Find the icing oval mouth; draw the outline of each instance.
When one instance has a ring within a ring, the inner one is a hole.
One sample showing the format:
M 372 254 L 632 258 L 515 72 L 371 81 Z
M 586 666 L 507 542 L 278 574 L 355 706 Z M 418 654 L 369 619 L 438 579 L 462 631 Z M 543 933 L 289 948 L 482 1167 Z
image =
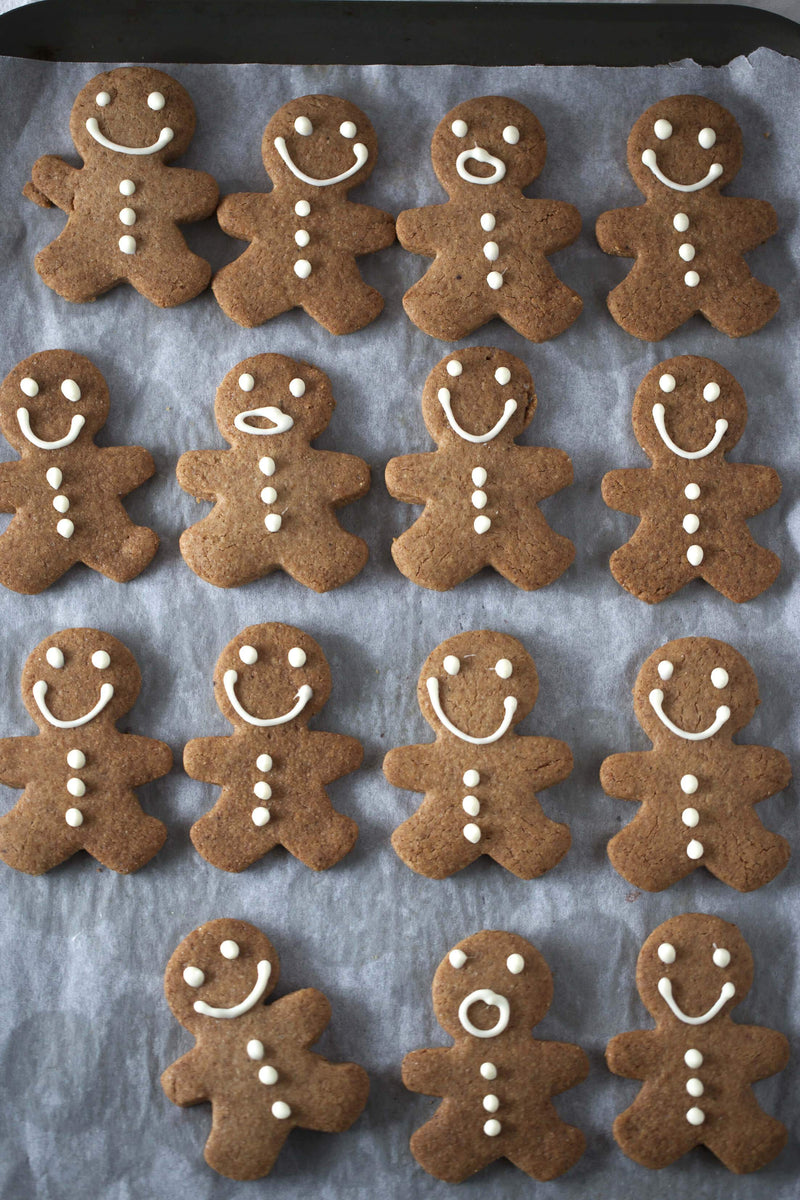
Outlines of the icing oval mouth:
M 71 418 L 69 433 L 60 439 L 49 441 L 41 439 L 34 434 L 30 422 L 30 415 L 28 409 L 20 406 L 17 410 L 17 420 L 21 431 L 26 439 L 36 447 L 46 450 L 60 449 L 73 443 L 80 433 L 85 423 L 85 419 L 81 414 L 76 414 Z
M 292 417 L 276 406 L 266 406 L 238 413 L 234 420 L 234 427 L 241 432 L 256 435 L 266 436 L 280 434 L 287 431 L 293 427 L 294 421 Z M 248 418 L 255 417 L 264 418 L 274 423 L 272 428 L 261 427 L 250 424 Z
M 499 1035 L 506 1029 L 510 1016 L 510 1005 L 506 997 L 489 989 L 481 988 L 467 995 L 461 1003 L 458 1010 L 458 1019 L 465 1031 L 472 1036 L 480 1038 L 491 1038 Z M 481 1029 L 475 1026 L 468 1017 L 469 1010 L 476 1002 L 482 1002 L 488 1006 L 498 1008 L 498 1017 L 495 1025 L 488 1029 Z
M 169 127 L 162 128 L 156 142 L 147 147 L 131 147 L 113 142 L 103 134 L 95 117 L 87 118 L 85 127 L 94 140 L 102 146 L 115 152 L 132 155 L 148 156 L 155 153 L 166 147 L 174 139 L 174 131 Z
M 659 979 L 658 984 L 659 993 L 675 1016 L 685 1024 L 695 1026 L 704 1024 L 713 1019 L 728 1000 L 735 996 L 735 985 L 729 981 L 724 984 L 716 1001 L 705 1013 L 694 1017 L 686 1015 L 674 999 L 671 981 L 665 976 Z
M 354 143 L 352 148 L 355 158 L 355 162 L 350 168 L 335 176 L 327 178 L 315 178 L 304 173 L 295 164 L 287 147 L 284 137 L 275 137 L 274 145 L 283 161 L 295 177 L 301 181 L 311 186 L 320 187 L 328 186 L 342 182 L 356 174 L 367 162 L 369 155 L 367 147 L 361 142 Z
M 693 741 L 702 741 L 714 736 L 723 726 L 731 716 L 731 711 L 728 706 L 722 705 L 717 708 L 714 722 L 704 730 L 699 732 L 686 731 L 672 722 L 663 711 L 664 692 L 657 688 L 650 691 L 648 699 L 652 708 L 666 728 L 676 735 L 686 740 Z
M 270 718 L 260 718 L 253 715 L 244 708 L 235 693 L 235 685 L 238 680 L 238 672 L 234 669 L 229 669 L 224 673 L 223 684 L 228 700 L 238 715 L 250 725 L 264 728 L 277 726 L 291 721 L 301 713 L 313 696 L 313 689 L 307 684 L 301 685 L 297 693 L 297 699 L 294 707 L 282 715 Z
M 438 394 L 438 399 L 450 426 L 457 435 L 464 440 L 473 444 L 484 444 L 494 439 L 502 430 L 516 411 L 518 406 L 516 400 L 512 399 L 506 400 L 503 413 L 495 425 L 486 434 L 474 435 L 467 432 L 460 426 L 453 413 L 450 393 L 448 389 L 440 388 Z
M 482 147 L 476 146 L 460 153 L 456 160 L 456 169 L 459 176 L 466 182 L 481 185 L 490 185 L 500 182 L 506 175 L 506 166 L 502 160 L 494 156 Z M 468 168 L 467 164 L 470 160 L 489 165 L 495 168 L 490 176 L 476 176 Z
M 114 686 L 108 683 L 101 684 L 100 697 L 94 707 L 82 716 L 71 720 L 60 720 L 51 713 L 46 701 L 46 695 L 48 691 L 48 684 L 43 680 L 38 680 L 33 684 L 32 693 L 40 712 L 51 725 L 60 729 L 70 729 L 79 727 L 89 723 L 103 710 L 114 696 Z
M 498 740 L 506 733 L 510 726 L 518 705 L 517 699 L 511 695 L 504 698 L 503 705 L 505 712 L 503 720 L 494 733 L 484 737 L 475 737 L 466 733 L 457 727 L 445 714 L 440 701 L 439 692 L 439 679 L 433 676 L 427 679 L 426 686 L 435 713 L 442 725 L 450 732 L 460 739 L 474 745 L 484 745 L 492 743 Z
M 662 172 L 657 163 L 657 156 L 655 150 L 647 149 L 643 151 L 641 161 L 661 183 L 675 191 L 686 193 L 702 190 L 720 177 L 725 170 L 721 163 L 712 163 L 706 176 L 702 179 L 692 184 L 681 184 L 672 180 Z
M 267 960 L 260 960 L 257 965 L 257 979 L 251 991 L 245 999 L 236 1005 L 226 1008 L 220 1008 L 209 1005 L 201 1000 L 196 1001 L 193 1006 L 196 1012 L 211 1017 L 232 1019 L 244 1014 L 252 1008 L 262 998 L 271 974 L 271 963 Z
M 728 428 L 728 420 L 719 417 L 715 422 L 715 432 L 711 440 L 702 449 L 695 451 L 687 451 L 678 446 L 672 439 L 667 431 L 665 421 L 665 406 L 659 402 L 653 405 L 652 413 L 655 426 L 662 440 L 669 450 L 678 456 L 687 460 L 697 460 L 707 456 L 716 450 Z

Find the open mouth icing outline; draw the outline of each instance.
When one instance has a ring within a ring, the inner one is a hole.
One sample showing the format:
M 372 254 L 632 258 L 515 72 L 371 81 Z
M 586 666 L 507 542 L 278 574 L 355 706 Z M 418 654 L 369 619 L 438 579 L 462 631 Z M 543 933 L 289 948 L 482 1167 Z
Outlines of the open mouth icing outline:
M 265 406 L 239 413 L 234 419 L 234 425 L 237 430 L 249 434 L 267 436 L 284 433 L 293 427 L 294 421 L 292 417 L 276 406 Z M 247 418 L 260 417 L 273 422 L 273 428 L 265 428 L 252 425 Z
M 657 156 L 655 150 L 648 148 L 643 151 L 641 161 L 651 172 L 658 181 L 673 190 L 685 193 L 689 193 L 701 190 L 715 181 L 723 174 L 724 168 L 721 163 L 712 163 L 707 174 L 700 180 L 692 184 L 681 184 L 672 180 L 662 172 L 657 163 Z
M 482 147 L 477 146 L 460 152 L 456 160 L 456 169 L 459 176 L 466 182 L 481 185 L 492 185 L 499 182 L 505 177 L 506 167 L 503 161 L 490 153 Z M 495 168 L 490 176 L 478 176 L 469 171 L 467 164 L 470 160 L 489 165 Z
M 249 724 L 258 727 L 273 727 L 289 722 L 299 715 L 310 701 L 313 695 L 313 690 L 310 685 L 306 684 L 301 685 L 297 693 L 296 703 L 289 711 L 277 717 L 267 718 L 260 718 L 253 715 L 244 708 L 235 693 L 235 686 L 238 680 L 238 672 L 234 669 L 229 669 L 223 675 L 223 685 L 227 698 L 238 715 Z
M 247 997 L 239 1003 L 228 1008 L 212 1006 L 201 1000 L 195 1001 L 193 1007 L 199 1014 L 217 1018 L 232 1019 L 244 1014 L 252 1008 L 260 1000 L 264 993 L 271 974 L 271 963 L 267 960 L 260 960 L 257 965 L 257 975 L 256 982 Z
M 120 153 L 131 155 L 146 156 L 156 153 L 166 147 L 174 139 L 174 130 L 169 127 L 162 128 L 156 141 L 149 146 L 141 147 L 131 147 L 116 143 L 107 138 L 100 129 L 96 117 L 89 117 L 86 122 L 86 129 L 96 142 L 107 149 Z
M 466 733 L 457 727 L 447 716 L 442 707 L 439 694 L 439 681 L 437 677 L 431 675 L 426 682 L 426 686 L 434 712 L 443 726 L 456 737 L 468 743 L 475 745 L 484 745 L 492 743 L 498 740 L 506 733 L 510 726 L 518 705 L 517 699 L 512 696 L 506 696 L 503 702 L 504 711 L 504 717 L 501 723 L 493 733 L 484 737 L 475 737 Z
M 338 175 L 327 178 L 315 178 L 304 173 L 295 164 L 287 147 L 285 139 L 279 136 L 274 139 L 274 145 L 284 163 L 296 178 L 310 186 L 321 187 L 333 185 L 344 181 L 356 174 L 367 162 L 369 155 L 366 145 L 360 141 L 353 144 L 353 150 L 355 161 L 351 167 Z
M 652 414 L 655 426 L 662 440 L 669 450 L 678 456 L 687 460 L 698 460 L 711 454 L 719 445 L 728 428 L 728 420 L 719 417 L 715 422 L 715 432 L 711 440 L 702 449 L 695 451 L 687 451 L 678 446 L 672 439 L 667 431 L 665 421 L 665 406 L 659 402 L 653 405 Z

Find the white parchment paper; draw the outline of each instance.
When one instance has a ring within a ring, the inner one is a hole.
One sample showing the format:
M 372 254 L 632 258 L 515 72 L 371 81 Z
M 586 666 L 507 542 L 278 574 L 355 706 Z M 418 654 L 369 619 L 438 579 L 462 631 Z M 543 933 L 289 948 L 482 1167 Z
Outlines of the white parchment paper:
M 577 559 L 567 574 L 540 594 L 525 594 L 487 573 L 442 596 L 418 589 L 395 570 L 388 548 L 416 511 L 387 497 L 382 466 L 394 454 L 432 449 L 419 412 L 423 380 L 448 347 L 423 335 L 405 318 L 400 297 L 427 265 L 398 246 L 364 261 L 363 272 L 388 299 L 383 317 L 362 332 L 338 341 L 297 311 L 256 330 L 242 330 L 222 315 L 210 292 L 178 310 L 158 311 L 127 287 L 86 306 L 72 306 L 49 291 L 33 270 L 33 255 L 62 229 L 63 214 L 38 209 L 19 194 L 37 155 L 54 152 L 77 162 L 67 128 L 71 101 L 98 66 L 7 60 L 0 62 L 0 246 L 3 268 L 1 373 L 35 350 L 66 346 L 90 356 L 109 381 L 113 406 L 101 443 L 146 445 L 156 457 L 158 476 L 131 497 L 128 510 L 162 535 L 160 554 L 145 574 L 123 587 L 79 568 L 39 598 L 0 594 L 0 736 L 35 732 L 18 694 L 23 659 L 41 638 L 62 626 L 97 625 L 123 639 L 141 663 L 144 690 L 125 727 L 170 741 L 178 764 L 170 776 L 140 791 L 142 804 L 170 827 L 166 847 L 141 873 L 122 879 L 82 855 L 40 879 L 0 867 L 0 1069 L 4 1092 L 0 1192 L 4 1197 L 202 1200 L 248 1194 L 288 1197 L 445 1197 L 451 1190 L 418 1169 L 406 1142 L 438 1102 L 406 1092 L 399 1079 L 404 1052 L 447 1041 L 431 1013 L 430 984 L 436 964 L 459 938 L 484 927 L 516 930 L 539 946 L 555 973 L 555 998 L 537 1036 L 580 1042 L 592 1059 L 590 1079 L 556 1101 L 561 1114 L 587 1132 L 588 1153 L 557 1185 L 540 1185 L 501 1162 L 461 1187 L 466 1196 L 719 1197 L 794 1200 L 798 1186 L 798 1065 L 755 1088 L 761 1104 L 791 1125 L 791 1147 L 758 1177 L 735 1178 L 702 1150 L 657 1175 L 628 1161 L 612 1141 L 611 1123 L 638 1088 L 607 1073 L 602 1052 L 611 1035 L 651 1024 L 634 988 L 635 957 L 645 936 L 668 915 L 705 909 L 739 923 L 756 956 L 755 985 L 736 1016 L 794 1034 L 799 1026 L 797 861 L 763 891 L 742 897 L 700 871 L 661 895 L 639 894 L 613 872 L 604 845 L 635 810 L 605 797 L 597 781 L 604 755 L 648 745 L 633 716 L 629 692 L 639 665 L 655 647 L 678 635 L 704 634 L 729 640 L 751 660 L 763 701 L 743 738 L 797 753 L 799 475 L 797 453 L 800 63 L 761 50 L 720 70 L 685 64 L 657 69 L 166 66 L 188 87 L 198 109 L 198 132 L 182 164 L 212 171 L 224 193 L 268 188 L 258 150 L 265 121 L 288 98 L 317 91 L 346 95 L 370 114 L 381 144 L 378 168 L 355 198 L 395 211 L 444 198 L 430 168 L 429 139 L 438 120 L 454 103 L 484 93 L 508 94 L 533 107 L 548 133 L 549 159 L 531 194 L 574 201 L 585 219 L 580 241 L 553 259 L 559 275 L 585 297 L 582 318 L 556 342 L 535 348 L 497 322 L 466 341 L 503 346 L 530 364 L 540 407 L 523 440 L 569 451 L 577 482 L 543 505 L 550 523 L 577 543 Z M 161 1070 L 192 1044 L 162 999 L 163 965 L 181 938 L 200 922 L 223 914 L 248 919 L 267 930 L 282 958 L 280 993 L 313 984 L 330 996 L 334 1018 L 319 1047 L 333 1059 L 355 1058 L 371 1073 L 372 1093 L 364 1116 L 347 1135 L 293 1132 L 269 1180 L 249 1187 L 218 1178 L 201 1159 L 211 1110 L 173 1108 L 158 1085 Z M 373 464 L 373 492 L 343 512 L 342 522 L 370 542 L 370 564 L 351 585 L 321 598 L 279 574 L 234 592 L 217 591 L 194 576 L 177 553 L 179 533 L 204 512 L 175 483 L 174 462 L 186 449 L 222 446 L 211 412 L 215 386 L 240 358 L 268 350 L 312 361 L 330 374 L 339 407 L 319 446 L 352 450 Z M 488 625 L 522 638 L 540 670 L 540 699 L 522 731 L 558 735 L 570 743 L 577 763 L 570 779 L 542 795 L 545 810 L 572 825 L 573 848 L 559 866 L 537 882 L 521 882 L 486 859 L 444 883 L 412 874 L 391 851 L 389 834 L 420 800 L 388 786 L 379 765 L 390 746 L 431 738 L 414 699 L 418 671 L 429 650 L 452 633 Z M 745 131 L 745 162 L 729 193 L 770 199 L 780 213 L 781 233 L 749 258 L 758 276 L 779 288 L 784 306 L 763 332 L 735 343 L 697 319 L 656 347 L 618 330 L 605 309 L 604 296 L 631 266 L 599 252 L 592 231 L 598 212 L 641 201 L 625 166 L 625 140 L 635 117 L 658 97 L 694 90 L 731 108 Z M 214 703 L 210 675 L 221 647 L 247 623 L 277 619 L 300 625 L 320 641 L 331 662 L 335 688 L 315 727 L 352 733 L 366 744 L 365 767 L 329 789 L 335 805 L 361 823 L 360 840 L 344 862 L 319 877 L 280 850 L 238 877 L 215 870 L 193 851 L 187 831 L 216 795 L 181 772 L 182 747 L 190 737 L 230 732 Z M 733 460 L 774 464 L 783 478 L 783 497 L 751 527 L 784 561 L 780 579 L 766 594 L 740 609 L 700 584 L 653 609 L 625 594 L 608 573 L 608 554 L 631 534 L 634 521 L 604 508 L 599 483 L 607 468 L 646 464 L 629 426 L 633 392 L 651 365 L 678 352 L 717 357 L 744 385 L 751 417 Z M 188 228 L 188 241 L 218 267 L 244 249 L 210 223 Z M 759 807 L 763 821 L 798 844 L 795 792 L 791 789 Z

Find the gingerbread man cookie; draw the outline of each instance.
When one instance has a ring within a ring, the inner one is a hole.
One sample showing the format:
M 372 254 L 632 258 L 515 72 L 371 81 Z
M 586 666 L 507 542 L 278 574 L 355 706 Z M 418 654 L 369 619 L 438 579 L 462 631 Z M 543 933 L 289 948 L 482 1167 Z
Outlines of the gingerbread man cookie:
M 770 238 L 778 230 L 775 209 L 766 201 L 723 196 L 720 190 L 734 180 L 742 161 L 742 132 L 731 113 L 705 96 L 683 95 L 661 99 L 635 122 L 627 143 L 628 166 L 637 186 L 646 198 L 644 205 L 602 213 L 595 229 L 600 247 L 609 254 L 637 259 L 633 269 L 608 297 L 608 307 L 615 321 L 626 331 L 645 341 L 659 341 L 699 312 L 716 328 L 731 337 L 747 336 L 763 327 L 779 310 L 778 293 L 753 277 L 742 255 Z
M 738 1174 L 753 1172 L 768 1163 L 785 1147 L 787 1128 L 760 1108 L 749 1085 L 783 1070 L 789 1060 L 789 1044 L 783 1035 L 769 1028 L 734 1024 L 730 1011 L 745 998 L 754 978 L 751 952 L 737 927 L 708 914 L 682 914 L 663 923 L 646 940 L 639 955 L 635 981 L 643 1003 L 656 1022 L 656 1029 L 623 1033 L 611 1039 L 605 1056 L 612 1073 L 645 1082 L 637 1098 L 614 1122 L 614 1135 L 625 1155 L 651 1170 L 665 1167 L 698 1145 L 704 1145 L 729 1169 Z
M 392 555 L 401 572 L 418 585 L 438 590 L 448 590 L 486 566 L 491 566 L 516 586 L 526 590 L 538 589 L 561 575 L 573 560 L 574 544 L 551 530 L 537 503 L 572 482 L 572 461 L 560 450 L 517 445 L 515 439 L 533 418 L 537 402 L 530 373 L 519 359 L 499 350 L 476 346 L 444 359 L 430 373 L 423 394 L 422 406 L 425 423 L 438 448 L 436 452 L 395 457 L 386 466 L 386 484 L 391 495 L 408 503 L 425 503 L 425 513 L 392 545 Z
M 635 713 L 653 746 L 652 751 L 615 754 L 602 763 L 600 779 L 609 796 L 642 804 L 635 818 L 609 842 L 608 854 L 616 870 L 633 885 L 648 891 L 660 891 L 703 865 L 721 881 L 745 893 L 772 880 L 786 865 L 791 852 L 785 839 L 766 830 L 754 810 L 754 805 L 787 787 L 792 771 L 784 754 L 770 747 L 734 744 L 732 736 L 750 721 L 759 702 L 757 682 L 749 663 L 727 643 L 708 638 L 690 637 L 669 642 L 646 659 L 633 688 Z
M 577 1045 L 532 1039 L 530 1029 L 543 1019 L 553 1000 L 552 974 L 540 952 L 526 940 L 512 933 L 485 930 L 460 942 L 439 965 L 433 981 L 433 1006 L 439 1024 L 454 1040 L 453 1047 L 423 1049 L 406 1054 L 401 1071 L 408 1090 L 443 1098 L 435 1116 L 413 1134 L 410 1145 L 414 1157 L 427 1172 L 447 1182 L 460 1182 L 497 1159 L 505 1158 L 534 1178 L 544 1181 L 556 1178 L 574 1165 L 586 1149 L 583 1132 L 561 1120 L 550 1099 L 585 1080 L 589 1069 L 588 1058 Z
M 781 493 L 780 479 L 772 467 L 726 462 L 725 455 L 737 444 L 746 426 L 747 408 L 743 390 L 732 375 L 713 360 L 695 356 L 681 356 L 662 362 L 647 374 L 637 390 L 633 407 L 633 426 L 636 437 L 653 467 L 616 470 L 604 475 L 602 495 L 608 507 L 642 518 L 634 536 L 610 557 L 611 573 L 626 590 L 647 603 L 658 603 L 694 579 L 701 578 L 737 604 L 755 598 L 775 581 L 781 566 L 778 556 L 754 542 L 745 521 L 773 505 Z
M 523 191 L 543 170 L 547 149 L 546 136 L 536 116 L 522 104 L 504 97 L 487 96 L 465 102 L 448 112 L 434 132 L 431 149 L 433 170 L 449 197 L 447 204 L 403 211 L 397 218 L 397 238 L 408 251 L 436 259 L 423 277 L 405 295 L 402 302 L 409 317 L 423 332 L 440 339 L 455 342 L 498 316 L 530 341 L 543 342 L 558 335 L 576 320 L 582 309 L 581 298 L 559 280 L 545 257 L 574 242 L 582 226 L 577 208 L 564 202 L 526 198 Z
M 125 875 L 139 869 L 159 851 L 167 835 L 164 823 L 143 813 L 134 789 L 169 773 L 173 755 L 166 743 L 116 730 L 116 723 L 132 708 L 141 687 L 140 671 L 130 651 L 113 636 L 90 628 L 60 630 L 41 642 L 28 657 L 21 678 L 23 702 L 39 728 L 39 735 L 0 739 L 0 783 L 25 791 L 12 810 L 0 819 L 0 857 L 10 866 L 35 876 L 44 873 L 83 849 L 105 866 Z
M 191 777 L 223 788 L 214 808 L 193 825 L 190 835 L 198 852 L 216 867 L 238 873 L 279 844 L 316 871 L 335 865 L 353 847 L 359 829 L 354 821 L 332 809 L 324 785 L 359 768 L 364 750 L 355 737 L 308 730 L 308 720 L 321 711 L 331 692 L 330 666 L 318 644 L 301 630 L 284 624 L 270 623 L 247 627 L 226 646 L 219 658 L 214 675 L 215 694 L 220 711 L 235 728 L 232 736 L 193 739 L 184 750 L 184 768 Z
M 374 169 L 378 149 L 376 133 L 366 115 L 352 103 L 331 95 L 307 95 L 286 103 L 271 119 L 262 138 L 262 159 L 274 186 L 270 193 L 240 193 L 224 197 L 217 214 L 220 226 L 229 235 L 252 243 L 239 258 L 216 273 L 212 289 L 223 311 L 243 327 L 255 327 L 297 306 L 335 335 L 355 332 L 373 321 L 384 308 L 383 296 L 363 281 L 355 258 L 383 249 L 395 242 L 394 217 L 377 209 L 348 201 L 348 191 L 367 180 Z
M 77 169 L 52 154 L 37 159 L 23 194 L 42 207 L 57 206 L 69 216 L 62 235 L 35 256 L 36 269 L 46 284 L 64 298 L 76 302 L 90 301 L 125 281 L 159 307 L 173 307 L 191 299 L 207 287 L 212 272 L 208 263 L 190 251 L 177 225 L 200 220 L 213 214 L 219 197 L 215 180 L 205 172 L 166 166 L 187 151 L 195 129 L 195 111 L 188 93 L 175 79 L 150 67 L 126 66 L 98 74 L 85 85 L 73 105 L 69 130 L 85 166 Z
M 155 468 L 150 452 L 139 446 L 97 447 L 93 438 L 105 422 L 109 409 L 109 392 L 102 374 L 87 358 L 69 351 L 47 351 L 33 355 L 17 365 L 0 386 L 0 429 L 12 447 L 22 455 L 19 461 L 0 463 L 0 511 L 16 513 L 7 530 L 0 535 L 0 583 L 17 592 L 33 595 L 46 589 L 76 563 L 83 563 L 117 582 L 127 582 L 139 574 L 154 557 L 160 540 L 153 530 L 133 524 L 119 499 L 153 476 Z
M 255 580 L 281 568 L 302 584 L 321 593 L 348 582 L 363 568 L 369 554 L 366 543 L 340 526 L 335 510 L 367 493 L 371 472 L 364 460 L 350 454 L 312 449 L 310 444 L 327 427 L 335 406 L 328 377 L 316 367 L 276 354 L 264 354 L 242 361 L 227 374 L 216 393 L 215 416 L 220 432 L 233 449 L 188 452 L 180 457 L 176 473 L 181 487 L 199 500 L 216 501 L 213 512 L 181 535 L 180 550 L 189 566 L 202 578 L 219 587 L 235 587 Z
M 332 1013 L 327 998 L 315 988 L 304 988 L 267 1005 L 263 1002 L 278 983 L 279 960 L 273 945 L 259 929 L 244 921 L 218 918 L 199 927 L 186 937 L 171 956 L 165 972 L 165 997 L 175 1017 L 196 1039 L 195 1047 L 165 1070 L 160 1081 L 169 1100 L 183 1107 L 210 1101 L 212 1108 L 212 1129 L 205 1147 L 205 1160 L 215 1171 L 234 1180 L 254 1180 L 269 1174 L 290 1131 L 295 1127 L 326 1132 L 343 1132 L 353 1124 L 365 1106 L 369 1089 L 367 1073 L 355 1063 L 334 1064 L 309 1049 L 327 1027 Z
M 382 767 L 389 782 L 397 787 L 426 794 L 421 807 L 393 833 L 392 844 L 397 854 L 415 871 L 430 878 L 444 879 L 485 854 L 522 879 L 533 879 L 556 865 L 570 846 L 569 826 L 551 821 L 543 813 L 535 794 L 569 776 L 573 759 L 568 745 L 551 737 L 518 737 L 512 730 L 533 708 L 539 691 L 535 663 L 519 641 L 508 635 L 485 630 L 462 633 L 442 643 L 424 662 L 416 694 L 423 715 L 436 734 L 436 742 L 393 749 L 386 756 Z

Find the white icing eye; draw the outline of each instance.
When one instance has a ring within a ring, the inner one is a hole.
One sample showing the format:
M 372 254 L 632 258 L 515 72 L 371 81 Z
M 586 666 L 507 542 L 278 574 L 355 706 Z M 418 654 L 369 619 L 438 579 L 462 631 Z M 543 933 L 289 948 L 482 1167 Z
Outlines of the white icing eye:
M 111 661 L 109 653 L 104 650 L 100 650 L 93 653 L 91 657 L 92 666 L 100 670 L 106 670 L 110 665 Z
M 446 371 L 452 377 L 457 377 L 461 375 L 463 370 L 463 367 L 461 362 L 457 360 L 450 360 L 447 364 Z
M 239 656 L 241 661 L 246 665 L 254 665 L 258 660 L 258 653 L 256 649 L 249 645 L 243 645 L 239 650 Z
M 703 392 L 703 397 L 708 402 L 716 401 L 720 395 L 720 388 L 718 384 L 712 381 L 705 385 Z
M 461 138 L 465 137 L 468 132 L 468 127 L 466 122 L 460 119 L 458 119 L 452 122 L 451 127 L 452 132 L 456 137 Z
M 504 680 L 510 678 L 513 672 L 513 664 L 506 658 L 501 658 L 495 665 L 494 669 L 499 678 L 504 679 Z
M 111 102 L 111 98 L 108 92 L 102 91 L 96 95 L 96 104 L 100 107 L 106 107 Z
M 703 149 L 710 149 L 716 144 L 716 133 L 711 127 L 705 127 L 698 133 L 698 142 Z
M 449 402 L 451 398 L 451 394 L 448 388 L 440 388 L 437 393 L 438 399 L 440 403 L 445 404 Z
M 38 395 L 39 389 L 38 383 L 33 379 L 29 377 L 21 379 L 20 388 L 24 395 L 30 398 L 32 398 Z
M 495 372 L 495 381 L 502 386 L 506 385 L 510 382 L 511 376 L 510 370 L 506 367 L 499 367 Z
M 240 390 L 247 393 L 253 390 L 255 382 L 254 377 L 250 373 L 246 373 L 239 375 L 238 384 Z
M 506 961 L 506 966 L 509 972 L 515 975 L 519 974 L 523 971 L 525 963 L 523 958 L 519 953 L 514 953 L 509 956 Z
M 716 689 L 721 689 L 727 687 L 729 680 L 729 676 L 726 670 L 720 667 L 713 669 L 710 676 L 712 684 Z
M 240 951 L 238 944 L 233 940 L 228 939 L 222 942 L 220 946 L 220 952 L 225 959 L 232 960 L 238 958 Z
M 313 131 L 313 125 L 309 118 L 305 116 L 300 116 L 294 120 L 294 128 L 296 132 L 302 136 L 309 136 Z
M 64 655 L 60 648 L 53 646 L 46 651 L 46 660 L 50 666 L 56 669 L 61 669 L 64 665 Z
M 294 668 L 298 668 L 302 667 L 306 664 L 307 658 L 306 652 L 301 647 L 294 647 L 289 650 L 287 657 L 289 664 Z
M 668 394 L 674 391 L 676 386 L 676 379 L 670 374 L 663 374 L 659 380 L 659 387 L 661 391 Z
M 504 141 L 508 144 L 515 145 L 519 142 L 520 136 L 519 130 L 516 126 L 510 125 L 504 128 L 502 136 Z
M 668 943 L 662 943 L 658 948 L 657 953 L 661 962 L 668 965 L 674 963 L 676 956 L 675 947 Z
M 665 119 L 658 119 L 655 123 L 653 129 L 656 136 L 659 140 L 666 140 L 671 137 L 673 130 L 671 123 Z
M 78 384 L 73 379 L 66 379 L 62 381 L 60 390 L 65 398 L 71 402 L 75 402 L 81 399 L 81 390 Z
M 726 948 L 716 948 L 713 953 L 712 958 L 715 965 L 720 968 L 725 968 L 729 966 L 731 959 L 731 954 Z
M 451 676 L 455 676 L 459 673 L 461 664 L 459 658 L 453 655 L 446 655 L 443 661 L 443 666 L 446 673 Z
M 289 390 L 291 395 L 296 398 L 300 398 L 305 394 L 306 388 L 305 382 L 299 378 L 300 377 L 291 379 L 289 386 Z
M 193 966 L 187 966 L 183 972 L 183 979 L 190 987 L 195 988 L 202 986 L 205 981 L 205 976 L 202 970 Z
M 150 109 L 154 111 L 161 111 L 165 105 L 165 98 L 162 93 L 155 91 L 148 95 L 147 100 L 147 104 Z
M 466 954 L 460 949 L 456 948 L 451 951 L 448 956 L 450 964 L 454 969 L 461 969 L 466 961 Z
M 351 139 L 355 137 L 357 133 L 357 126 L 351 121 L 345 121 L 339 126 L 339 134 L 345 138 Z
M 668 660 L 662 660 L 658 665 L 658 675 L 662 681 L 667 681 L 671 679 L 673 674 L 674 668 L 672 663 Z

